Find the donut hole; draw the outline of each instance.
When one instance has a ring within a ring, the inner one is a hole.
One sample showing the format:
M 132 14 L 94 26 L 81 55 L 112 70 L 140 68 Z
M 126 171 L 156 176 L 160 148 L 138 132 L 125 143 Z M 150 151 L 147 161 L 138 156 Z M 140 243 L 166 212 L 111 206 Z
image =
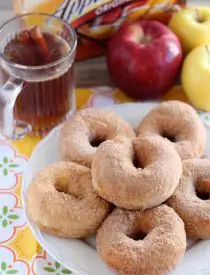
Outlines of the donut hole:
M 199 181 L 198 179 L 195 185 L 195 188 L 196 196 L 202 200 L 209 200 L 210 198 L 210 182 L 203 180 L 200 179 Z
M 60 179 L 56 182 L 55 187 L 57 191 L 63 193 L 61 192 L 66 193 L 67 193 L 68 189 L 68 187 L 67 183 L 65 179 Z
M 172 142 L 176 142 L 176 138 L 175 135 L 169 133 L 163 132 L 161 134 L 162 137 L 167 139 Z
M 105 137 L 95 137 L 91 139 L 90 142 L 91 146 L 93 147 L 97 147 L 106 140 Z
M 61 178 L 57 180 L 55 184 L 55 189 L 60 193 L 64 193 L 72 196 L 77 199 L 82 199 L 84 197 L 83 192 L 84 194 L 84 190 L 80 187 L 75 184 L 71 184 L 68 178 Z
M 140 158 L 141 157 L 137 155 L 136 152 L 134 152 L 132 161 L 134 166 L 137 170 L 139 168 L 143 169 L 144 167 L 144 166 L 141 161 Z
M 128 237 L 135 241 L 143 240 L 147 235 L 147 233 L 141 230 L 136 230 L 138 231 L 135 231 L 128 235 L 126 236 Z
M 90 143 L 92 147 L 97 147 L 103 142 L 105 141 L 101 139 L 95 139 L 90 142 Z
M 143 169 L 142 165 L 139 159 L 135 154 L 133 158 L 133 163 L 134 167 L 138 169 L 138 168 L 142 168 Z
M 209 194 L 204 192 L 199 192 L 201 191 L 196 190 L 196 195 L 199 199 L 204 200 L 209 200 Z
M 136 154 L 133 159 L 133 164 L 135 168 L 139 168 L 140 164 L 136 156 Z
M 198 184 L 197 184 L 195 188 L 196 195 L 199 199 L 204 200 L 209 200 L 210 198 L 210 190 L 207 189 L 207 190 Z

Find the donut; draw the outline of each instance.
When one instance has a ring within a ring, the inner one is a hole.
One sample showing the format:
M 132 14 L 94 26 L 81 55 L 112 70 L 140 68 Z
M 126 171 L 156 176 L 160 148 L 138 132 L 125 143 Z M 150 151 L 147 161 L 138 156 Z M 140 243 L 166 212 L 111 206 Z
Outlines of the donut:
M 27 214 L 29 218 L 40 230 L 57 236 L 69 238 L 80 238 L 88 236 L 96 232 L 96 231 L 102 222 L 109 213 L 111 209 L 111 205 L 96 195 L 96 194 L 93 190 L 91 182 L 91 173 L 89 168 L 70 162 L 57 162 L 46 167 L 36 175 L 30 184 L 27 191 L 27 199 L 26 204 Z
M 162 205 L 155 208 L 144 211 L 135 210 L 131 211 L 118 208 L 114 209 L 112 213 L 108 216 L 102 224 L 97 233 L 96 244 L 97 250 L 100 256 L 107 264 L 112 269 L 122 275 L 162 275 L 175 268 L 175 267 L 182 259 L 186 249 L 186 236 L 183 222 L 175 212 L 174 210 L 166 205 Z
M 120 117 L 113 113 L 107 110 L 101 109 L 88 108 L 78 112 L 69 120 L 65 123 L 61 131 L 60 138 L 60 149 L 61 159 L 65 161 L 72 161 L 85 166 L 91 167 L 92 158 L 96 151 L 99 144 L 106 140 L 112 139 L 119 135 L 131 138 L 135 136 L 134 132 L 131 126 Z
M 142 210 L 156 206 L 168 199 L 174 192 L 179 182 L 182 172 L 182 163 L 178 154 L 168 141 L 157 137 L 147 137 L 130 140 L 126 138 L 121 137 L 113 140 L 106 141 L 99 146 L 98 149 L 93 158 L 92 165 L 92 182 L 94 190 L 98 193 L 99 196 L 119 207 L 130 209 L 142 209 Z
M 192 159 L 183 161 L 183 174 L 180 180 L 180 183 L 172 197 L 167 201 L 168 205 L 170 206 L 177 212 L 184 222 L 187 235 L 189 238 L 200 239 L 210 239 L 210 159 Z
M 202 156 L 204 152 L 206 141 L 206 134 L 204 126 L 196 112 L 191 106 L 185 103 L 178 101 L 168 101 L 160 104 L 150 112 L 145 117 L 140 123 L 137 129 L 137 136 L 139 137 L 147 135 L 158 136 L 168 139 L 172 143 L 182 159 L 198 158 Z

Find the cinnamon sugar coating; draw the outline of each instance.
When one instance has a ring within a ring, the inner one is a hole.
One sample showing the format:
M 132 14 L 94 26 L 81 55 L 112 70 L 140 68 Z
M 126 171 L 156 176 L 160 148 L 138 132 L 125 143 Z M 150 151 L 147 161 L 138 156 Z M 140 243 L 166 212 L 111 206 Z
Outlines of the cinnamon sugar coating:
M 59 162 L 46 167 L 34 177 L 27 190 L 27 214 L 40 230 L 62 237 L 75 238 L 82 238 L 95 233 L 102 222 L 109 213 L 111 209 L 111 205 L 98 196 L 92 189 L 91 178 L 91 173 L 89 168 L 70 162 Z
M 192 159 L 183 161 L 183 174 L 180 180 L 180 183 L 172 197 L 166 202 L 177 212 L 184 222 L 186 231 L 188 237 L 198 239 L 210 239 L 210 159 Z
M 124 138 L 117 138 L 113 140 L 106 141 L 98 147 L 97 151 L 93 158 L 92 165 L 92 182 L 94 190 L 103 198 L 119 207 L 130 209 L 147 209 L 159 205 L 170 197 L 174 192 L 179 182 L 182 172 L 182 163 L 178 154 L 168 141 L 157 137 L 147 137 L 143 138 L 138 138 L 131 140 Z
M 60 138 L 60 151 L 62 160 L 68 161 L 72 161 L 85 166 L 91 167 L 92 158 L 95 153 L 97 149 L 97 143 L 112 139 L 119 135 L 120 136 L 124 136 L 130 138 L 134 138 L 135 134 L 131 126 L 125 121 L 114 113 L 110 111 L 102 109 L 91 108 L 87 108 L 78 112 L 71 118 L 65 123 L 61 131 Z
M 174 142 L 171 142 L 179 154 L 182 159 L 188 159 L 202 156 L 204 152 L 206 141 L 206 135 L 205 128 L 198 115 L 194 109 L 189 105 L 185 103 L 178 101 L 168 101 L 160 104 L 149 113 L 140 123 L 137 129 L 137 136 L 139 137 L 147 135 L 152 136 L 159 136 L 164 138 L 168 137 L 170 139 L 174 140 Z
M 155 208 L 142 212 L 138 210 L 132 211 L 116 208 L 105 220 L 97 233 L 97 250 L 102 259 L 112 268 L 122 275 L 163 275 L 175 268 L 176 266 L 182 259 L 186 249 L 186 236 L 184 228 L 184 224 L 182 221 L 172 208 L 165 205 L 162 205 Z M 141 238 L 146 235 L 147 237 Z

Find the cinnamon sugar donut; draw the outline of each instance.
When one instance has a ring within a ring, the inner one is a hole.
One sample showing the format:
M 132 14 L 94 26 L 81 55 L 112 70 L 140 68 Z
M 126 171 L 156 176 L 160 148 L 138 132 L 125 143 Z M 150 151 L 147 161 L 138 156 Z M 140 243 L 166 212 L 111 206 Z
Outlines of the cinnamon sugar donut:
M 102 259 L 112 268 L 122 275 L 162 275 L 171 270 L 180 262 L 186 249 L 186 236 L 184 228 L 184 224 L 177 214 L 169 207 L 162 205 L 155 208 L 142 212 L 137 210 L 133 211 L 130 211 L 117 208 L 108 216 L 99 229 L 97 233 L 97 250 Z
M 178 154 L 168 141 L 155 137 L 135 138 L 132 141 L 124 138 L 117 138 L 113 140 L 106 141 L 100 145 L 96 153 L 93 158 L 92 165 L 92 182 L 94 190 L 103 198 L 119 207 L 130 209 L 146 209 L 158 205 L 163 202 L 171 196 L 175 190 L 179 182 L 182 172 L 182 163 Z
M 53 234 L 57 236 L 72 238 L 81 238 L 95 233 L 102 222 L 109 212 L 111 207 L 109 203 L 98 197 L 92 188 L 91 181 L 91 173 L 89 168 L 70 162 L 59 162 L 48 166 L 36 175 L 29 186 L 27 193 L 27 203 L 26 207 L 28 215 L 33 222 L 43 231 Z
M 130 125 L 126 122 L 120 117 L 110 111 L 101 109 L 88 108 L 78 112 L 69 120 L 65 124 L 61 131 L 60 138 L 60 148 L 61 156 L 62 160 L 68 161 L 72 161 L 86 166 L 91 167 L 92 158 L 96 151 L 98 145 L 102 142 L 106 140 L 112 139 L 119 135 L 131 138 L 135 136 L 134 132 Z
M 147 135 L 157 136 L 161 136 L 169 139 L 174 146 L 177 151 L 182 159 L 186 159 L 198 157 L 202 156 L 204 152 L 206 140 L 206 134 L 204 126 L 196 112 L 191 106 L 185 103 L 177 101 L 168 101 L 160 104 L 149 113 L 140 123 L 137 129 L 137 136 L 139 137 Z
M 201 239 L 205 239 L 210 238 L 210 159 L 192 159 L 183 161 L 183 174 L 180 183 L 173 196 L 168 200 L 168 204 L 177 212 L 184 222 L 186 231 L 188 237 L 192 238 Z

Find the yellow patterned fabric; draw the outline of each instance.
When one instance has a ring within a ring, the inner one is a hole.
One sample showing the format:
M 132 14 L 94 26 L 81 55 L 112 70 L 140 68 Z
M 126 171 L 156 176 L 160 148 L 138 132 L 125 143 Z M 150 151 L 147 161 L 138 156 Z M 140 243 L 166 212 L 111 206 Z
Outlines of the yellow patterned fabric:
M 0 136 L 0 274 L 18 274 L 22 275 L 31 274 L 43 275 L 52 274 L 73 274 L 73 273 L 51 258 L 40 246 L 35 239 L 27 225 L 22 206 L 20 196 L 23 172 L 26 168 L 27 162 L 34 148 L 41 138 L 38 137 L 28 136 L 21 140 L 9 142 Z M 90 89 L 76 89 L 76 103 L 77 109 L 93 106 L 102 107 L 108 105 L 130 102 L 134 101 L 119 90 L 107 87 L 98 87 Z M 164 100 L 179 99 L 177 100 L 188 101 L 180 86 L 176 86 L 163 98 Z

